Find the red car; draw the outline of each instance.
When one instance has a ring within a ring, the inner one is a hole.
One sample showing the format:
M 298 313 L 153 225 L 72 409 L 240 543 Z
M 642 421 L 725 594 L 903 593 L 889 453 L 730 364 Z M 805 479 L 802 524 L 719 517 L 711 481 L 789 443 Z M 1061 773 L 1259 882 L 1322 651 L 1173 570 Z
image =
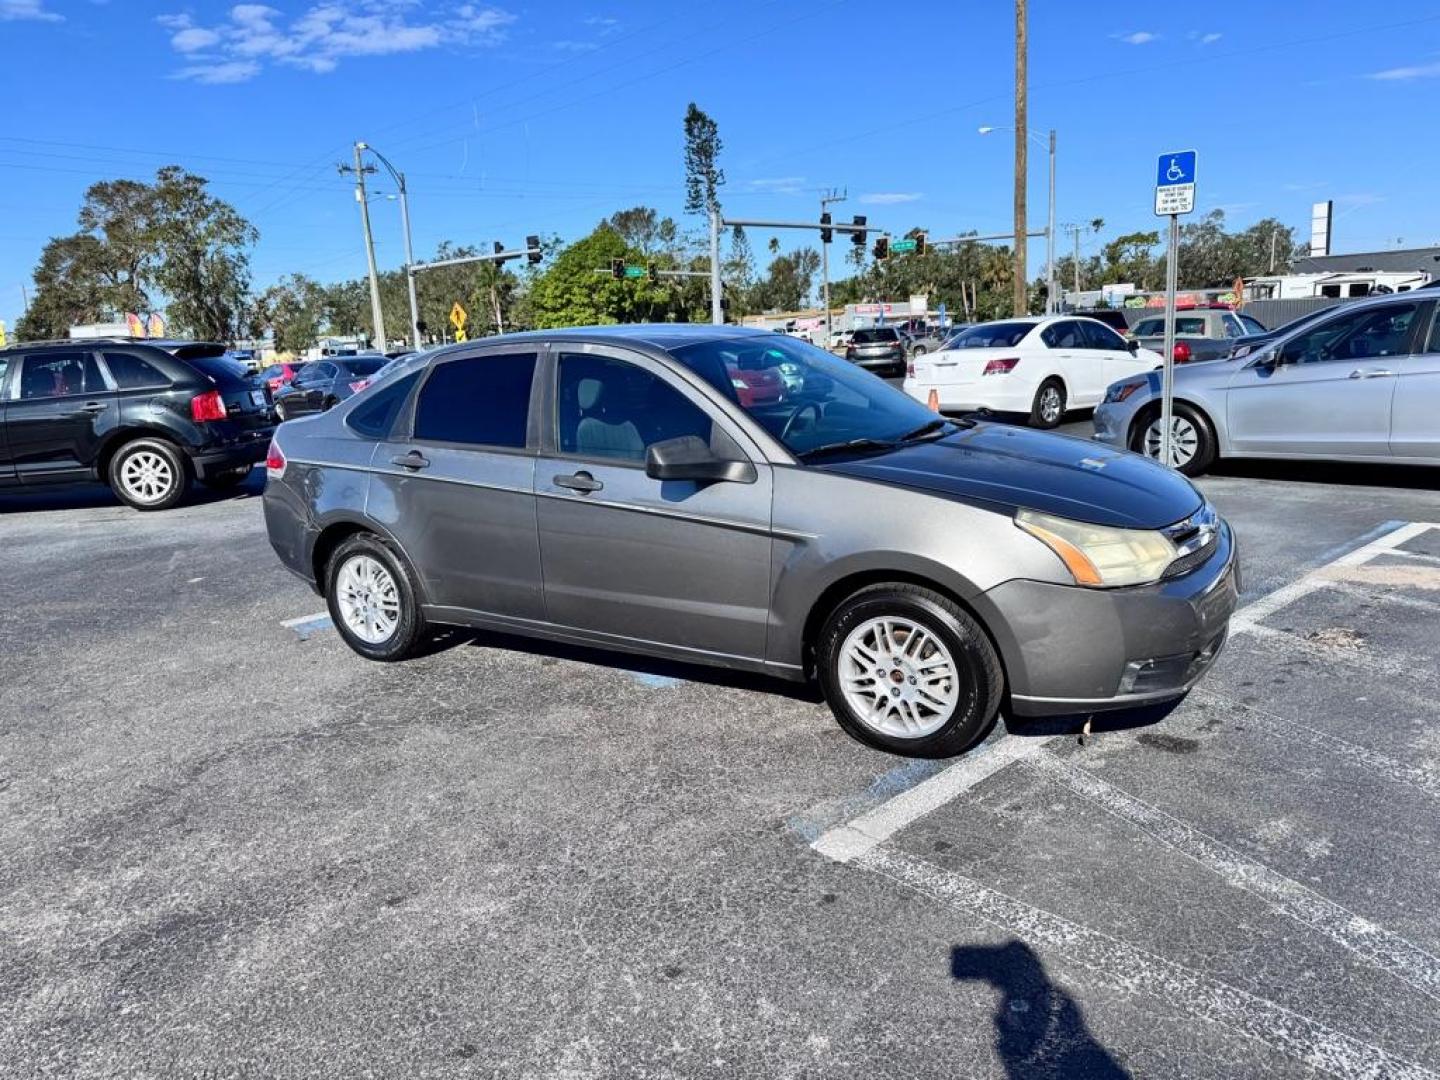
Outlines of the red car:
M 259 376 L 269 388 L 272 394 L 284 386 L 289 385 L 294 378 L 304 366 L 304 362 L 273 364 L 262 371 Z
M 776 403 L 784 398 L 785 384 L 779 369 L 775 367 L 755 368 L 742 367 L 729 362 L 726 367 L 739 404 L 743 408 Z

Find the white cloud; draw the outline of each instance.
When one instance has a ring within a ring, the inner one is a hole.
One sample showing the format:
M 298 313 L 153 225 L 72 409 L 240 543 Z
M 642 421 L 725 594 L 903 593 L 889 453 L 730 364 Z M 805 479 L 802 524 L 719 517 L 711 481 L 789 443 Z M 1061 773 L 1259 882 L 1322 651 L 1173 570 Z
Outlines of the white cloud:
M 62 21 L 62 16 L 46 9 L 44 0 L 0 0 L 0 21 L 15 21 L 26 20 L 55 22 Z
M 923 193 L 905 192 L 882 192 L 859 195 L 858 202 L 868 205 L 892 205 L 916 202 L 923 198 Z
M 1158 39 L 1159 35 L 1153 32 L 1140 30 L 1125 34 L 1117 34 L 1112 36 L 1122 42 L 1133 45 L 1143 45 L 1154 41 Z
M 171 43 L 174 50 L 197 62 L 203 52 L 210 65 L 193 62 L 176 72 L 173 77 L 207 83 L 236 83 L 255 77 L 269 64 L 282 64 L 317 73 L 333 72 L 344 59 L 410 53 L 442 47 L 480 47 L 498 44 L 515 16 L 499 8 L 469 3 L 443 6 L 418 0 L 326 0 L 292 16 L 267 4 L 243 3 L 232 6 L 227 20 L 202 27 L 188 14 L 161 15 L 159 23 L 173 32 Z
M 778 194 L 798 194 L 802 192 L 806 180 L 804 176 L 794 177 L 765 178 L 749 180 L 748 187 L 753 190 Z
M 581 40 L 560 40 L 552 43 L 552 48 L 557 50 L 576 53 L 594 51 L 600 47 L 598 42 Z
M 1393 68 L 1373 73 L 1368 77 L 1375 80 L 1390 81 L 1404 81 L 1425 78 L 1440 77 L 1440 61 L 1431 63 Z
M 1212 44 L 1220 40 L 1224 35 L 1219 32 L 1209 32 L 1201 35 L 1198 40 L 1201 45 L 1207 45 Z

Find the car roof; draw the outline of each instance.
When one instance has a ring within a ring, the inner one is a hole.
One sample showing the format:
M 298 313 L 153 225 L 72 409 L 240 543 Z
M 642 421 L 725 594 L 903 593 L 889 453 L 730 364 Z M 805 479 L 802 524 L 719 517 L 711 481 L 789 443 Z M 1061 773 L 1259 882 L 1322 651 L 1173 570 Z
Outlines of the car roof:
M 736 326 L 693 323 L 665 323 L 592 326 L 528 331 L 475 339 L 462 346 L 450 346 L 447 350 L 491 343 L 570 341 L 638 343 L 667 350 L 695 343 L 776 335 L 778 331 Z

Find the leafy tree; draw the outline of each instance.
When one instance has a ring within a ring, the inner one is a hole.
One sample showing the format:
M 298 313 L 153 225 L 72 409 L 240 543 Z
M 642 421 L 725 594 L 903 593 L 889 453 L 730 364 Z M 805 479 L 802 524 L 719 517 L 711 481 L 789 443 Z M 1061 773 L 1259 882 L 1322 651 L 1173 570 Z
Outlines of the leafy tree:
M 688 105 L 684 120 L 686 191 L 685 210 L 690 213 L 709 213 L 720 209 L 718 190 L 725 182 L 725 175 L 717 163 L 723 146 L 716 123 L 693 102 Z
M 172 165 L 159 170 L 151 195 L 149 231 L 154 252 L 149 271 L 158 289 L 169 299 L 165 309 L 172 328 L 199 338 L 225 340 L 236 336 L 250 286 L 248 250 L 258 238 L 258 232 L 232 206 L 207 194 L 207 181 Z
M 760 309 L 775 311 L 792 311 L 804 307 L 812 294 L 816 275 L 820 267 L 820 255 L 814 248 L 806 247 L 789 254 L 777 256 L 769 265 L 767 278 L 754 289 L 754 300 Z
M 532 325 L 541 329 L 578 325 L 629 323 L 653 320 L 668 307 L 669 293 L 665 287 L 646 278 L 618 280 L 595 271 L 610 267 L 612 258 L 627 259 L 632 255 L 621 235 L 608 225 L 603 225 L 588 236 L 564 249 L 530 287 L 529 303 Z
M 115 259 L 102 238 L 88 233 L 78 233 L 70 236 L 53 239 L 46 244 L 34 273 L 35 291 L 30 306 L 15 327 L 17 341 L 65 337 L 71 325 L 108 320 L 120 312 L 147 309 L 148 299 L 129 271 Z
M 263 293 L 256 301 L 256 321 L 273 330 L 276 348 L 281 352 L 298 353 L 314 344 L 326 319 L 328 291 L 317 282 L 301 274 L 292 274 L 282 279 Z

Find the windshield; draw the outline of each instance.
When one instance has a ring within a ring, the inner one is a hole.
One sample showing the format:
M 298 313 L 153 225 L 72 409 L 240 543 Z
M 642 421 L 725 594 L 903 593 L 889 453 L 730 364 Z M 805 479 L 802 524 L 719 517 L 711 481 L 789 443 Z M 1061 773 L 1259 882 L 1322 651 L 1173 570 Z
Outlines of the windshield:
M 875 329 L 861 329 L 854 332 L 852 340 L 854 344 L 861 344 L 883 342 L 894 342 L 898 336 L 897 330 L 893 328 L 877 328 Z
M 1205 336 L 1205 321 L 1203 317 L 1177 317 L 1175 321 L 1175 331 L 1176 335 Z M 1136 337 L 1158 337 L 1164 335 L 1164 318 L 1152 318 L 1140 321 L 1133 330 Z
M 949 427 L 936 414 L 877 377 L 803 341 L 778 335 L 759 335 L 695 343 L 674 349 L 671 355 L 745 411 L 798 457 L 859 440 L 890 445 L 923 429 L 924 433 Z
M 949 343 L 947 347 L 951 349 L 996 348 L 1012 348 L 1018 345 L 1024 337 L 1035 328 L 1035 324 L 1026 322 L 999 322 L 975 326 L 956 335 Z

